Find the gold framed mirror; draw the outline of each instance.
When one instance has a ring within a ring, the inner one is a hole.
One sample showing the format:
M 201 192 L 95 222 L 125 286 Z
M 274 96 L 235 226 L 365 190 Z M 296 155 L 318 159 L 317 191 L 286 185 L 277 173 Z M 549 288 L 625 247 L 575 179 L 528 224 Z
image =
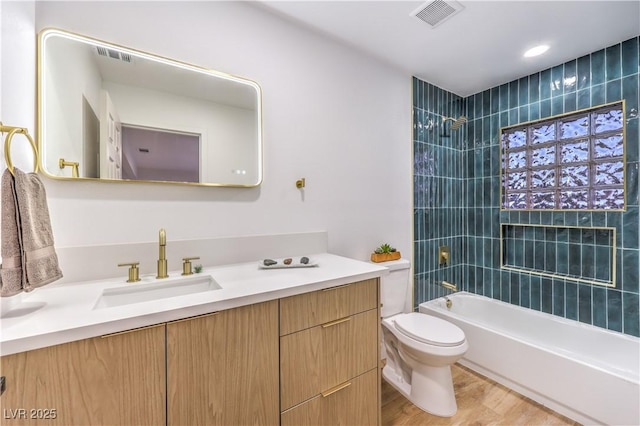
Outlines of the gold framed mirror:
M 38 134 L 40 167 L 44 174 L 54 179 L 85 180 L 115 182 L 140 182 L 208 186 L 253 187 L 260 185 L 263 176 L 262 97 L 260 85 L 253 81 L 58 29 L 46 29 L 40 32 L 38 40 Z

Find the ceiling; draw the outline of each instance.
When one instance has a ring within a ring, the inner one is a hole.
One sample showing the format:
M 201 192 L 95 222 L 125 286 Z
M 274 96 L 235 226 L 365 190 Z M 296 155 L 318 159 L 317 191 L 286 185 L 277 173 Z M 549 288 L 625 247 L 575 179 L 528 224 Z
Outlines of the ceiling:
M 262 0 L 260 7 L 352 46 L 421 79 L 461 96 L 467 96 L 568 61 L 631 38 L 640 35 L 640 1 L 498 1 L 458 0 L 465 9 L 434 28 L 410 14 L 415 10 L 432 1 L 278 1 Z M 538 44 L 548 44 L 551 48 L 544 55 L 533 58 L 523 58 L 524 51 Z

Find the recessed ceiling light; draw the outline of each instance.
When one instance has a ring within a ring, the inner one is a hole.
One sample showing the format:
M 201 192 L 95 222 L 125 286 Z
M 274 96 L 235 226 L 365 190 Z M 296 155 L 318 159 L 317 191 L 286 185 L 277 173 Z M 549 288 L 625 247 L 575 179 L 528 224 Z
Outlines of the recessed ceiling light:
M 534 57 L 540 55 L 544 53 L 549 49 L 549 45 L 541 45 L 534 47 L 526 51 L 523 56 L 526 57 Z

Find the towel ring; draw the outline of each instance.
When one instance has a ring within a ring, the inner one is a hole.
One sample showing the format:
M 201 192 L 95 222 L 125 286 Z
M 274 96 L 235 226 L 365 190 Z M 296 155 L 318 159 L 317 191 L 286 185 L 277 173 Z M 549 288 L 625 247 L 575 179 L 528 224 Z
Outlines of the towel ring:
M 14 167 L 11 158 L 10 147 L 11 141 L 13 136 L 17 133 L 24 135 L 28 140 L 32 148 L 34 155 L 34 173 L 38 171 L 38 151 L 35 143 L 31 136 L 26 128 L 17 127 L 11 126 L 5 126 L 0 123 L 0 132 L 8 132 L 5 140 L 4 147 L 4 154 L 7 168 L 11 174 L 15 176 L 14 171 Z

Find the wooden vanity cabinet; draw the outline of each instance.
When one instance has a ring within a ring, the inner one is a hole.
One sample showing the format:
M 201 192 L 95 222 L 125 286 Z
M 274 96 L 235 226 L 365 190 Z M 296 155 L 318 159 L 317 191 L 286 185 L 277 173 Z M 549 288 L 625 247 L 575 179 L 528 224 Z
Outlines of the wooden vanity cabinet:
M 6 377 L 6 389 L 0 398 L 1 425 L 12 425 L 209 425 L 358 425 L 380 424 L 379 317 L 379 289 L 377 278 L 355 283 L 152 326 L 0 357 L 0 374 Z
M 167 353 L 168 425 L 236 425 L 243 424 L 275 425 L 279 423 L 278 396 L 279 392 L 278 373 L 279 352 L 278 343 L 278 300 L 266 302 L 218 312 L 198 317 L 167 323 Z
M 140 425 L 165 425 L 166 402 L 165 335 L 165 324 L 153 326 L 44 348 L 2 357 L 0 361 L 0 374 L 6 377 L 6 389 L 0 398 L 1 412 L 1 424 L 6 425 Z
M 281 426 L 310 424 L 337 425 L 344 424 L 374 425 L 380 423 L 380 377 L 378 365 L 379 355 L 379 291 L 377 278 L 282 299 L 280 300 L 280 394 Z

